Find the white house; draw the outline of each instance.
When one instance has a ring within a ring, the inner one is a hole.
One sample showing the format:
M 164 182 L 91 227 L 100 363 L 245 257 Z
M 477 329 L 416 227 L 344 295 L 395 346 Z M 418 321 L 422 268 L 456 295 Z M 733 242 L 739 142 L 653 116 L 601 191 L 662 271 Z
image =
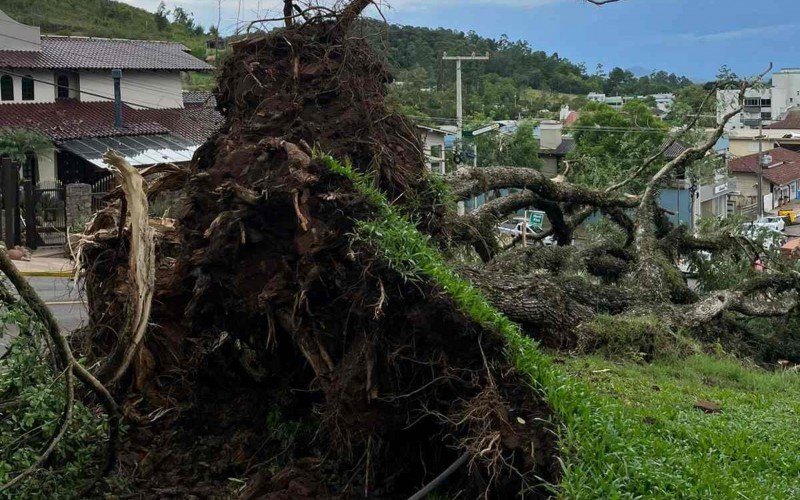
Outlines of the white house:
M 42 35 L 39 28 L 18 23 L 0 11 L 0 128 L 34 130 L 53 140 L 53 150 L 30 157 L 24 173 L 34 181 L 57 179 L 66 182 L 91 182 L 100 175 L 105 175 L 99 155 L 109 147 L 119 150 L 134 164 L 144 165 L 170 161 L 188 161 L 197 147 L 216 129 L 222 117 L 212 109 L 210 96 L 200 100 L 196 94 L 184 95 L 181 76 L 183 71 L 211 71 L 213 67 L 192 56 L 183 44 L 168 42 Z M 115 126 L 115 83 L 111 70 L 122 70 L 120 80 L 122 124 Z
M 424 149 L 425 160 L 430 170 L 440 174 L 445 174 L 446 159 L 445 154 L 445 137 L 449 134 L 445 130 L 419 125 L 417 126 Z

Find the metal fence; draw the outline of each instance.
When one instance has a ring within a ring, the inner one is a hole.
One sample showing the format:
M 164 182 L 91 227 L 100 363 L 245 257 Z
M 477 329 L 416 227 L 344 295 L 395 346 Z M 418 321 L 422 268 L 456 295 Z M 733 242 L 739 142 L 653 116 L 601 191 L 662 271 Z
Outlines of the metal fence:
M 92 186 L 92 196 L 91 207 L 93 213 L 106 207 L 109 202 L 105 198 L 107 194 L 118 185 L 112 173 L 95 182 Z

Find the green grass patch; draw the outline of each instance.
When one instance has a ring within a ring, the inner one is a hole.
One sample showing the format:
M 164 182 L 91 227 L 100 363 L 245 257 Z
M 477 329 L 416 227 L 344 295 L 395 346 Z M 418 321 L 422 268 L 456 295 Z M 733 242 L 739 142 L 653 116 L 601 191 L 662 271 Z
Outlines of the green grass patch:
M 734 361 L 697 357 L 646 365 L 630 364 L 621 368 L 608 361 L 595 358 L 572 360 L 561 368 L 513 323 L 495 309 L 473 285 L 452 270 L 440 253 L 412 223 L 390 204 L 368 177 L 328 157 L 322 157 L 329 169 L 353 181 L 355 188 L 376 208 L 375 219 L 357 222 L 356 236 L 372 244 L 383 259 L 408 280 L 431 280 L 443 288 L 461 311 L 505 339 L 510 360 L 520 371 L 529 375 L 534 386 L 543 394 L 557 418 L 563 465 L 562 482 L 553 488 L 560 497 L 570 499 L 661 498 L 800 498 L 797 448 L 800 443 L 797 375 L 774 375 L 746 368 Z M 692 408 L 695 399 L 703 397 L 723 403 L 723 413 L 708 415 Z M 626 325 L 635 333 L 653 325 L 645 318 Z M 716 386 L 703 383 L 704 377 L 718 381 Z M 606 323 L 606 333 L 610 335 L 615 325 Z
M 584 450 L 580 439 L 572 441 L 574 460 L 562 485 L 564 497 L 571 498 L 788 498 L 800 498 L 800 380 L 798 372 L 768 372 L 735 359 L 695 355 L 687 358 L 659 359 L 648 365 L 629 363 L 620 365 L 599 357 L 573 358 L 566 361 L 567 370 L 592 387 L 592 393 L 601 400 L 598 419 L 606 415 L 615 423 L 616 444 L 625 446 L 608 446 L 608 456 L 597 455 L 598 449 Z M 693 407 L 702 399 L 721 405 L 721 413 L 707 414 Z

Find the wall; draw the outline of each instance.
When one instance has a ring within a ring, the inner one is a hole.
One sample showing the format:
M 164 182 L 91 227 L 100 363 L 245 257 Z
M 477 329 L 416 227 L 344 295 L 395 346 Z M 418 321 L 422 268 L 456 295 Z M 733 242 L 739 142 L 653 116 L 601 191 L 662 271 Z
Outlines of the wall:
M 0 101 L 0 105 L 4 104 L 23 103 L 43 103 L 54 102 L 55 98 L 54 86 L 54 76 L 52 72 L 47 72 L 36 70 L 14 69 L 13 72 L 20 75 L 31 76 L 34 80 L 34 100 L 30 101 L 22 101 L 22 78 L 19 76 L 11 75 L 14 89 L 14 101 Z M 0 75 L 3 74 L 0 70 Z
M 552 178 L 558 175 L 558 158 L 548 155 L 539 155 L 542 162 L 541 172 L 547 177 Z
M 716 97 L 717 99 L 717 122 L 721 123 L 723 116 L 738 107 L 738 100 L 739 90 L 719 90 Z M 742 119 L 745 113 L 743 112 L 731 118 L 726 126 L 726 130 L 748 128 L 743 124 Z M 770 89 L 757 89 L 749 88 L 745 93 L 745 97 L 750 97 L 771 98 L 772 93 Z M 765 120 L 765 124 L 773 123 Z M 775 117 L 773 112 L 773 119 Z
M 685 189 L 671 188 L 661 189 L 659 201 L 659 206 L 666 210 L 676 213 L 675 215 L 667 214 L 668 219 L 674 224 L 678 223 L 692 227 L 691 220 L 692 220 L 690 210 L 691 206 L 690 201 L 689 191 Z
M 37 153 L 38 169 L 38 177 L 40 181 L 45 180 L 53 180 L 57 178 L 56 159 L 56 149 L 54 148 L 49 151 Z
M 441 174 L 445 174 L 445 135 L 429 130 L 420 128 L 421 134 L 421 139 L 423 143 L 425 159 L 428 166 L 429 170 L 434 171 Z M 441 161 L 436 163 L 428 160 L 431 157 L 437 157 L 441 159 Z M 438 149 L 438 152 L 432 151 L 434 148 Z
M 800 106 L 800 69 L 785 69 L 773 74 L 773 96 L 772 107 L 773 117 L 780 118 L 790 108 L 796 106 Z
M 163 108 L 183 108 L 183 100 L 181 76 L 180 71 L 143 71 L 128 70 L 123 71 L 121 87 L 122 100 L 137 109 L 137 104 L 148 107 Z M 81 71 L 80 76 L 80 90 L 108 97 L 113 100 L 114 93 L 113 80 L 110 69 L 106 71 Z M 108 100 L 82 93 L 80 100 L 90 102 Z

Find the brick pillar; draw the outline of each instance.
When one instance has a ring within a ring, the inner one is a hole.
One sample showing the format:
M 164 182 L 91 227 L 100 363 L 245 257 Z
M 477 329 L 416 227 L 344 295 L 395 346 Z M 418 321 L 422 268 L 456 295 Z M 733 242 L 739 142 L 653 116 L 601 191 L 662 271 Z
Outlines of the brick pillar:
M 92 213 L 92 189 L 89 184 L 79 183 L 68 184 L 65 188 L 65 198 L 66 222 L 71 232 L 82 231 L 83 229 L 82 225 L 87 222 Z

